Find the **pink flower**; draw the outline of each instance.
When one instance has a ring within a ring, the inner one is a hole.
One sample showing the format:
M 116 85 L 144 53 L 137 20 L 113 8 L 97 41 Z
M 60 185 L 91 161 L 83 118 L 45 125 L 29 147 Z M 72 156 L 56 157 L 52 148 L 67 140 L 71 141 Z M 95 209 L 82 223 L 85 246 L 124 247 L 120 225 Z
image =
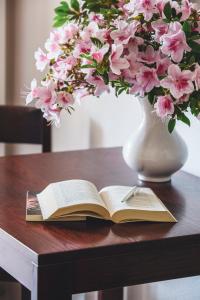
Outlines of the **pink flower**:
M 97 14 L 93 12 L 92 11 L 89 15 L 89 20 L 92 21 L 96 22 L 98 25 L 103 26 L 105 22 L 103 16 L 101 14 Z
M 55 43 L 59 44 L 61 39 L 61 31 L 59 30 L 55 30 L 51 32 L 50 31 L 50 35 L 49 39 L 51 42 L 55 42 Z
M 153 14 L 158 12 L 156 5 L 156 0 L 136 0 L 138 1 L 133 0 L 125 6 L 125 8 L 130 12 L 134 12 L 134 16 L 136 16 L 139 14 L 143 14 L 146 21 L 150 21 L 151 17 L 152 19 Z
M 26 98 L 26 103 L 27 105 L 31 103 L 34 100 L 38 98 L 39 92 L 39 88 L 37 87 L 37 83 L 36 79 L 33 79 L 31 83 L 31 89 L 30 94 L 29 92 Z
M 83 58 L 81 62 L 81 66 L 82 70 L 81 71 L 88 76 L 89 75 L 95 71 L 95 67 L 93 65 L 93 61 L 85 58 Z M 87 67 L 83 67 L 86 65 L 87 65 Z M 89 69 L 89 65 L 91 66 Z
M 102 43 L 107 43 L 111 44 L 112 42 L 112 40 L 110 36 L 110 30 L 108 30 L 104 28 L 102 29 L 100 29 L 96 32 L 95 37 L 99 39 Z
M 200 65 L 198 64 L 197 64 L 195 69 L 194 76 L 195 86 L 196 90 L 199 90 L 200 88 Z
M 100 76 L 90 75 L 89 74 L 86 78 L 87 82 L 92 85 L 95 86 L 95 90 L 94 95 L 98 97 L 99 96 L 106 91 L 107 92 L 109 92 L 109 89 L 107 85 L 106 86 L 103 80 Z
M 79 30 L 79 27 L 75 24 L 71 23 L 73 24 L 69 24 L 63 27 L 62 26 L 60 30 L 59 28 L 59 37 L 57 41 L 60 44 L 65 44 L 69 42 L 75 37 Z
M 126 0 L 118 0 L 117 6 L 120 8 L 123 8 L 126 3 Z
M 117 45 L 113 44 L 112 47 L 112 52 L 109 58 L 110 63 L 110 67 L 113 73 L 117 75 L 119 75 L 121 74 L 121 70 L 127 69 L 130 65 L 126 58 L 122 58 L 123 50 L 124 50 L 123 45 Z
M 45 86 L 38 88 L 37 95 L 38 100 L 37 101 L 35 105 L 38 109 L 39 108 L 44 111 L 50 108 L 56 103 L 57 95 L 55 91 L 55 83 L 50 81 L 47 86 Z
M 73 94 L 74 98 L 75 100 L 76 98 L 76 102 L 80 104 L 81 104 L 82 99 L 89 95 L 89 93 L 87 89 L 85 88 L 80 88 L 76 90 L 75 90 Z
M 44 109 L 43 112 L 43 117 L 49 122 L 53 125 L 56 125 L 54 126 L 59 127 L 60 125 L 60 119 L 61 109 L 56 106 L 58 105 L 54 105 L 51 107 L 46 107 L 45 111 Z
M 80 58 L 81 53 L 82 54 L 85 54 L 90 52 L 92 46 L 91 41 L 78 41 L 76 44 L 76 45 L 73 51 L 73 56 L 76 58 Z
M 177 16 L 181 11 L 181 8 L 178 2 L 179 1 L 172 1 L 174 0 L 170 1 L 171 8 L 174 8 L 176 12 Z
M 74 98 L 72 94 L 65 92 L 60 92 L 59 94 L 58 92 L 57 99 L 57 103 L 63 108 L 67 108 L 70 104 L 71 106 L 74 102 Z
M 170 90 L 170 92 L 175 99 L 179 99 L 180 98 L 185 94 L 189 94 L 193 92 L 194 90 L 194 86 L 192 81 L 193 79 L 193 74 L 192 72 L 188 70 L 182 71 L 181 70 L 178 65 L 173 64 L 169 66 L 168 71 L 168 77 L 164 78 L 161 82 L 161 86 L 165 88 Z
M 182 0 L 181 11 L 182 12 L 181 21 L 183 21 L 187 20 L 190 16 L 192 12 L 193 5 L 194 4 L 187 0 Z
M 157 8 L 159 13 L 161 17 L 165 17 L 163 15 L 164 8 L 167 2 L 170 2 L 167 0 L 157 0 L 156 4 L 156 8 Z
M 129 41 L 131 37 L 134 37 L 138 24 L 140 23 L 136 21 L 132 21 L 131 24 L 129 24 L 126 22 L 122 20 L 118 20 L 116 24 L 117 26 L 117 30 L 112 31 L 110 34 L 111 38 L 113 39 L 115 44 L 127 44 Z
M 177 21 L 175 22 L 171 22 L 169 25 L 169 30 L 167 34 L 170 35 L 172 35 L 176 33 L 181 29 L 182 29 L 182 25 L 178 22 Z
M 163 21 L 161 20 L 156 21 L 152 22 L 151 27 L 152 25 L 152 27 L 155 31 L 155 38 L 157 42 L 160 42 L 160 38 L 165 34 L 168 32 L 169 25 Z
M 118 80 L 120 76 L 115 74 L 110 71 L 108 74 L 110 82 L 111 81 L 113 81 Z
M 131 53 L 137 54 L 139 50 L 138 51 L 138 46 L 142 45 L 144 42 L 144 40 L 142 38 L 138 37 L 133 37 L 135 38 L 131 38 L 129 41 L 128 46 L 127 44 L 128 48 L 128 51 Z
M 183 95 L 181 98 L 177 99 L 176 103 L 181 104 L 185 103 L 183 102 L 188 102 L 189 100 L 189 95 Z
M 157 99 L 157 101 L 154 106 L 156 110 L 157 115 L 162 119 L 168 116 L 168 115 L 172 115 L 174 112 L 174 106 L 172 98 L 168 95 L 164 95 L 166 96 L 159 96 Z
M 38 48 L 38 50 L 36 51 L 34 56 L 36 60 L 36 66 L 37 70 L 42 71 L 43 71 L 49 62 L 49 59 L 48 59 L 46 54 L 40 49 L 42 48 Z
M 68 71 L 72 70 L 73 68 L 77 63 L 77 59 L 75 58 L 71 55 L 72 56 L 69 56 L 64 59 L 59 58 L 53 66 L 54 73 L 56 78 L 58 79 L 65 80 L 67 79 L 67 75 Z
M 160 15 L 164 20 L 165 16 L 164 11 L 165 5 L 169 2 L 172 9 L 173 7 L 176 11 L 176 14 L 180 13 L 180 7 L 177 1 L 171 0 L 157 0 L 156 2 L 156 6 Z
M 160 76 L 165 75 L 166 71 L 167 71 L 169 66 L 171 63 L 170 59 L 167 57 L 162 58 L 160 57 L 157 61 L 157 72 L 158 76 Z
M 184 32 L 181 29 L 176 32 L 177 33 L 171 34 L 167 34 L 162 37 L 163 45 L 161 48 L 161 50 L 164 54 L 169 55 L 170 55 L 174 62 L 179 62 L 183 59 L 183 55 L 185 51 L 191 51 L 191 48 L 187 45 L 186 41 L 186 37 Z
M 91 37 L 96 37 L 96 35 L 99 30 L 99 28 L 96 22 L 92 21 L 93 22 L 90 22 L 88 26 L 83 29 L 85 30 L 81 31 L 80 35 L 84 42 L 85 41 L 89 41 Z
M 107 44 L 105 44 L 102 48 L 98 49 L 97 50 L 95 46 L 92 50 L 92 58 L 96 60 L 99 63 L 101 63 L 105 55 L 109 50 L 109 45 Z
M 140 68 L 141 68 L 142 64 L 137 61 L 137 53 L 132 52 L 129 56 L 126 57 L 130 65 L 131 66 L 127 69 L 122 71 L 122 75 L 126 81 L 130 83 L 134 83 L 136 78 L 136 74 L 138 73 Z
M 60 55 L 64 53 L 60 47 L 59 42 L 61 37 L 60 35 L 57 31 L 50 34 L 50 38 L 46 41 L 45 46 L 45 47 L 48 52 L 47 56 L 49 60 L 53 59 L 57 60 Z
M 138 94 L 142 97 L 144 97 L 145 93 L 149 93 L 154 87 L 159 87 L 160 85 L 160 83 L 157 76 L 156 71 L 154 68 L 151 68 L 144 66 L 142 67 L 141 67 L 139 71 L 136 75 L 136 81 L 132 88 L 131 87 L 130 93 L 137 94 Z
M 156 52 L 152 46 L 148 45 L 145 52 L 139 52 L 139 56 L 138 60 L 141 62 L 148 64 L 152 64 L 156 62 L 157 61 L 159 57 L 158 52 Z

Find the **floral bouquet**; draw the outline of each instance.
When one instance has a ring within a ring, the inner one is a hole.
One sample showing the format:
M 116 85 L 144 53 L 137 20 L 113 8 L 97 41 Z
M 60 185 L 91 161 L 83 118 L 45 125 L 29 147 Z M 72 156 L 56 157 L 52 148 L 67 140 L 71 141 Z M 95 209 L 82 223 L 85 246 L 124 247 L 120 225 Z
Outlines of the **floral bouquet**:
M 43 111 L 45 119 L 59 126 L 60 120 L 60 114 L 63 109 L 71 113 L 75 102 L 81 102 L 84 96 L 91 95 L 99 96 L 105 92 L 109 92 L 110 88 L 114 88 L 117 96 L 123 93 L 138 95 L 142 97 L 147 96 L 149 101 L 155 109 L 155 113 L 162 119 L 168 118 L 168 128 L 171 133 L 176 125 L 176 120 L 180 120 L 189 125 L 190 121 L 185 113 L 189 111 L 197 117 L 200 112 L 200 13 L 189 0 L 80 0 L 69 0 L 68 2 L 64 1 L 55 10 L 56 15 L 54 25 L 56 29 L 52 31 L 45 45 L 46 53 L 39 48 L 35 54 L 36 66 L 39 71 L 49 68 L 39 87 L 35 79 L 31 82 L 31 90 L 26 99 L 27 104 L 35 101 L 35 106 Z

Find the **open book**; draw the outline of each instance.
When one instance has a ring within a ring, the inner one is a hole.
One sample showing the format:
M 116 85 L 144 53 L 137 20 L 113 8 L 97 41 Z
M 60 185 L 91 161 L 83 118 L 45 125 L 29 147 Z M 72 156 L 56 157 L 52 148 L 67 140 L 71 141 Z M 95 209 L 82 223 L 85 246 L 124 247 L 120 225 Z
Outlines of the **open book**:
M 151 221 L 176 222 L 176 220 L 152 190 L 148 188 L 138 188 L 136 195 L 135 195 L 125 202 L 121 202 L 123 198 L 127 195 L 132 187 L 126 186 L 111 186 L 103 188 L 98 192 L 97 188 L 90 182 L 83 180 L 70 180 L 50 184 L 40 193 L 36 195 L 39 203 L 39 210 L 41 208 L 42 220 L 80 220 L 89 217 L 99 218 L 107 220 L 111 220 L 116 223 L 130 222 L 135 221 Z

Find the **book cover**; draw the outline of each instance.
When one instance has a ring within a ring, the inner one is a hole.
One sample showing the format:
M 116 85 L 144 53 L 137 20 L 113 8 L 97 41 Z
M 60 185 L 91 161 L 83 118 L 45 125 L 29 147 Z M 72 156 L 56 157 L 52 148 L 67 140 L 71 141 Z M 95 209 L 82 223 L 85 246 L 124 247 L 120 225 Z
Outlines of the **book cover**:
M 52 222 L 59 221 L 81 221 L 86 220 L 86 217 L 81 215 L 73 216 L 63 216 L 58 218 L 46 220 L 43 219 L 41 209 L 38 201 L 37 194 L 38 193 L 34 192 L 28 191 L 26 197 L 26 221 L 36 222 L 43 221 L 47 221 L 49 222 L 54 221 Z
M 42 215 L 39 203 L 37 197 L 36 193 L 28 191 L 27 193 L 26 200 L 26 221 L 43 221 Z

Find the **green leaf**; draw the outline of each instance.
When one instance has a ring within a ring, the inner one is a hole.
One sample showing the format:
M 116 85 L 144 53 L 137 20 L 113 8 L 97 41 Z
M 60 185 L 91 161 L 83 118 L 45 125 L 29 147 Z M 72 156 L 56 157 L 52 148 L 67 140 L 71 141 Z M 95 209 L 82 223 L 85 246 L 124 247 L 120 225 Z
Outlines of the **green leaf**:
M 158 96 L 164 95 L 164 91 L 162 87 L 156 87 L 152 89 L 148 94 L 148 99 L 150 103 L 151 104 L 153 105 L 155 101 L 155 97 Z
M 148 99 L 151 105 L 152 104 L 154 103 L 154 99 L 155 97 L 154 93 L 150 92 L 148 95 Z
M 67 8 L 68 7 L 69 9 L 68 3 L 65 1 L 61 1 L 61 3 L 60 3 L 63 7 Z
M 55 9 L 55 14 L 56 12 L 57 16 L 66 16 L 68 12 L 65 11 L 61 8 L 59 7 Z
M 189 42 L 188 40 L 188 45 L 191 47 L 193 52 L 199 54 L 200 54 L 200 44 L 199 44 L 194 41 L 190 40 Z
M 59 15 L 64 14 L 66 14 L 71 11 L 70 10 L 68 3 L 67 5 L 67 2 L 61 2 L 61 5 L 59 7 L 55 8 L 55 13 Z
M 89 10 L 89 11 L 96 12 L 100 12 L 101 2 L 102 1 L 96 1 L 96 4 L 95 1 L 86 1 L 85 6 L 85 8 Z
M 97 67 L 95 66 L 97 65 L 89 64 L 85 64 L 87 65 L 82 65 L 81 68 L 84 69 L 89 69 Z
M 104 70 L 101 66 L 97 66 L 97 71 L 99 75 L 104 75 L 105 71 Z
M 128 93 L 129 91 L 130 85 L 129 83 L 124 81 L 121 79 L 113 81 L 111 83 L 112 87 L 114 87 L 115 89 L 115 95 L 118 96 L 122 93 L 124 92 Z
M 66 3 L 68 2 L 62 1 L 60 6 L 55 9 L 55 11 L 56 15 L 54 19 L 54 23 L 53 26 L 56 27 L 60 27 L 66 23 L 66 22 L 70 20 L 70 9 L 68 4 Z
M 170 119 L 168 123 L 168 129 L 169 133 L 172 133 L 175 127 L 176 123 L 176 119 Z
M 70 0 L 71 8 L 66 1 L 62 1 L 60 5 L 60 6 L 55 9 L 56 16 L 54 19 L 54 27 L 58 27 L 62 26 L 65 22 L 74 20 L 78 21 L 80 17 L 79 10 L 80 8 L 78 0 Z
M 101 9 L 105 9 L 105 14 L 108 10 L 110 11 L 112 9 L 118 9 L 117 5 L 119 0 L 87 0 L 83 0 L 83 4 L 82 8 L 84 9 L 88 9 L 91 12 L 95 12 L 99 13 Z M 110 12 L 109 13 L 110 15 Z M 104 13 L 103 14 L 104 16 Z
M 172 13 L 172 9 L 170 3 L 171 2 L 167 2 L 164 8 L 164 14 L 168 20 L 171 19 Z
M 194 56 L 191 56 L 189 62 L 190 65 L 193 65 L 196 61 Z
M 177 119 L 181 121 L 189 126 L 190 126 L 190 120 L 189 119 L 183 112 L 179 111 L 179 113 L 177 115 Z
M 199 40 L 200 38 L 200 34 L 196 34 L 192 36 L 188 39 L 191 40 Z
M 55 13 L 60 16 L 65 15 L 68 13 L 69 13 L 70 10 L 66 10 L 62 7 L 58 7 L 55 9 Z
M 100 12 L 103 16 L 104 14 L 104 17 L 113 16 L 119 15 L 120 13 L 119 9 L 113 8 L 110 9 L 106 8 L 100 8 Z
M 107 85 L 109 84 L 109 78 L 108 73 L 104 73 L 103 76 L 104 83 Z
M 81 11 L 80 10 L 80 5 L 78 1 L 79 0 L 71 0 L 70 2 L 71 8 L 75 10 L 77 12 Z
M 91 60 L 92 60 L 92 58 L 90 54 L 84 53 L 80 55 L 81 58 L 85 58 Z
M 186 36 L 190 36 L 191 32 L 191 24 L 187 21 L 184 22 L 182 27 L 184 32 L 185 32 Z
M 174 8 L 172 8 L 171 11 L 172 18 L 176 18 L 176 9 Z
M 63 25 L 69 20 L 67 16 L 65 17 L 57 17 L 55 18 L 53 26 L 57 28 L 57 27 L 61 27 Z
M 103 44 L 98 38 L 92 37 L 91 36 L 91 40 L 94 45 L 98 48 L 100 48 L 98 49 L 102 48 Z

